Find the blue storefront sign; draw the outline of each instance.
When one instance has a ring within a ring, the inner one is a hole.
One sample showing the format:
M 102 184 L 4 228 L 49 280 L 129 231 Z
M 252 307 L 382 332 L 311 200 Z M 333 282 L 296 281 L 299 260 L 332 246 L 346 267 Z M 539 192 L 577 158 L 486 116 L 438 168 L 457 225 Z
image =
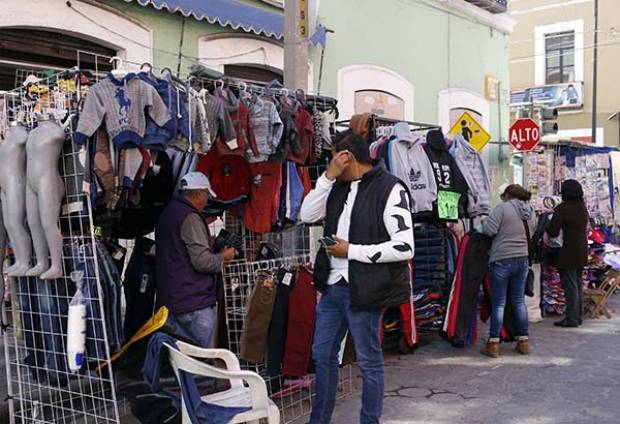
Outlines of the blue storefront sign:
M 583 82 L 556 84 L 511 91 L 510 104 L 511 107 L 527 106 L 533 102 L 538 105 L 542 104 L 549 107 L 553 107 L 559 109 L 581 109 L 583 106 Z

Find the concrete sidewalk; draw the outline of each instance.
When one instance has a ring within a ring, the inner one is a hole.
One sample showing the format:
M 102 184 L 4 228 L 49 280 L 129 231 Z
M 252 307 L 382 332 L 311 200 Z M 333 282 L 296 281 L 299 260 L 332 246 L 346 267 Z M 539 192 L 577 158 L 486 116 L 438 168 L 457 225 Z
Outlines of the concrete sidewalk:
M 514 345 L 502 345 L 502 358 L 495 360 L 479 355 L 483 336 L 476 346 L 465 349 L 455 349 L 442 340 L 420 348 L 412 355 L 388 356 L 386 360 L 386 385 L 383 424 L 479 424 L 591 424 L 616 424 L 620 422 L 620 404 L 616 390 L 620 390 L 620 317 L 614 316 L 612 320 L 590 320 L 580 329 L 561 329 L 552 326 L 554 318 L 531 326 L 533 353 L 526 358 L 513 351 Z M 360 390 L 338 404 L 332 422 L 351 424 L 359 422 Z M 3 355 L 0 353 L 0 423 L 8 422 L 7 405 L 3 400 L 6 395 Z M 611 307 L 620 310 L 620 295 L 615 295 L 610 302 Z M 481 335 L 486 335 L 487 327 L 481 324 L 479 331 Z M 361 388 L 361 379 L 357 378 L 354 385 Z
M 453 424 L 457 423 L 512 424 L 520 423 L 535 424 L 590 424 L 620 424 L 620 404 L 618 397 L 620 386 L 620 317 L 611 319 L 588 320 L 580 329 L 563 329 L 552 326 L 554 319 L 531 325 L 532 353 L 528 358 L 513 352 L 514 344 L 502 345 L 502 358 L 493 360 L 479 354 L 487 328 L 484 324 L 479 327 L 480 340 L 477 345 L 464 349 L 454 349 L 445 341 L 436 341 L 417 350 L 415 354 L 407 356 L 394 356 L 386 358 L 386 387 L 383 424 Z M 349 424 L 359 422 L 360 390 L 337 405 L 332 422 Z M 615 295 L 610 302 L 611 308 L 620 309 L 620 295 Z M 356 380 L 357 389 L 361 388 L 361 378 Z

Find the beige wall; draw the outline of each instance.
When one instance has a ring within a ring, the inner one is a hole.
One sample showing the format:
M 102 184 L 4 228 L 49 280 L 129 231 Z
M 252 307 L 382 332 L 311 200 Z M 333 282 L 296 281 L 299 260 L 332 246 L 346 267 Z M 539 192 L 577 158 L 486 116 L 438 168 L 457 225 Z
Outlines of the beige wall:
M 594 25 L 594 0 L 511 0 L 511 13 L 517 24 L 511 37 L 511 88 L 516 89 L 536 86 L 535 73 L 535 27 L 570 21 L 583 20 L 584 107 L 581 111 L 561 112 L 558 123 L 561 130 L 591 128 L 592 110 L 592 72 Z M 599 0 L 599 61 L 598 84 L 598 120 L 597 127 L 604 129 L 604 141 L 606 145 L 620 146 L 618 121 L 608 121 L 609 116 L 620 110 L 620 0 Z

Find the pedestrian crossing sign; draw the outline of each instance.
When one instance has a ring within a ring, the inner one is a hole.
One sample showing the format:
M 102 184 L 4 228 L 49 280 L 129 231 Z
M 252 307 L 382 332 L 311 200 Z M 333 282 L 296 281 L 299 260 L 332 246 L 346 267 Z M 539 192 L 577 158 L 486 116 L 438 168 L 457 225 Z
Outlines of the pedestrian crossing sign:
M 455 123 L 449 132 L 449 135 L 455 136 L 460 134 L 467 141 L 478 151 L 482 150 L 492 138 L 491 136 L 474 117 L 472 117 L 470 113 L 464 112 Z

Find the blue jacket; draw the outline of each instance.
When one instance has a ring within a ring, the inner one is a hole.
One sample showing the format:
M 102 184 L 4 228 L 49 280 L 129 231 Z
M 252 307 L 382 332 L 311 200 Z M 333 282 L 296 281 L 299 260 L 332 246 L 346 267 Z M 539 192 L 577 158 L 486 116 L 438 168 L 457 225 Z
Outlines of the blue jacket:
M 189 140 L 189 135 L 190 121 L 188 112 L 185 105 L 185 95 L 181 93 L 168 81 L 161 79 L 153 80 L 147 73 L 141 72 L 138 75 L 141 80 L 154 87 L 167 107 L 171 117 L 171 123 L 169 127 L 159 127 L 151 118 L 147 116 L 145 134 L 143 140 L 143 147 L 162 150 L 166 148 L 171 141 L 180 133 Z

